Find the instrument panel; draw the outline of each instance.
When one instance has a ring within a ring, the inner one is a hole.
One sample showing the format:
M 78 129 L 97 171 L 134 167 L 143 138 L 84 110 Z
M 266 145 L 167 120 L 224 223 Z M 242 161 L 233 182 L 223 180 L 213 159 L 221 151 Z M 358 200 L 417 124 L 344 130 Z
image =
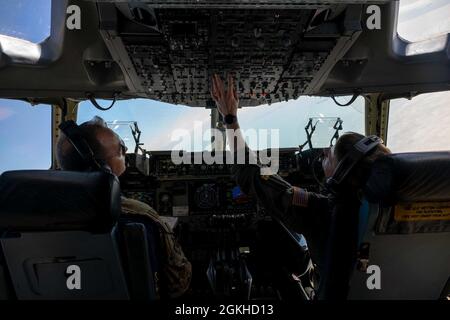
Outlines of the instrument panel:
M 150 173 L 159 181 L 156 202 L 156 208 L 161 215 L 169 215 L 181 217 L 189 216 L 208 215 L 221 216 L 226 214 L 230 220 L 232 216 L 238 220 L 245 215 L 257 213 L 257 202 L 249 196 L 244 194 L 234 181 L 232 174 L 231 156 L 229 152 L 223 152 L 216 154 L 207 154 L 208 158 L 214 158 L 216 163 L 210 164 L 205 163 L 205 153 L 200 152 L 183 154 L 184 163 L 176 164 L 172 161 L 172 152 L 167 151 L 151 152 L 150 161 Z M 280 156 L 279 167 L 279 175 L 287 176 L 298 169 L 297 160 L 294 149 L 285 149 Z
M 189 153 L 166 151 L 151 152 L 150 163 L 150 174 L 162 179 L 181 179 L 205 176 L 230 176 L 232 173 L 233 157 L 230 152 L 195 152 Z M 279 169 L 278 174 L 281 176 L 286 176 L 293 172 L 297 171 L 299 166 L 298 153 L 298 148 L 287 148 L 279 150 Z M 183 158 L 183 163 L 179 164 L 175 164 L 172 160 L 172 154 Z M 213 159 L 215 163 L 207 163 L 204 159 Z
M 126 173 L 121 179 L 124 194 L 147 203 L 156 209 L 159 214 L 164 216 L 183 217 L 210 215 L 220 216 L 224 215 L 240 217 L 240 215 L 255 214 L 258 210 L 256 200 L 244 194 L 234 180 L 232 171 L 231 156 L 229 152 L 210 153 L 200 152 L 187 153 L 167 151 L 157 151 L 145 156 L 130 155 L 131 160 L 127 163 L 131 164 Z M 317 184 L 311 172 L 314 157 L 322 151 L 314 151 L 299 152 L 297 148 L 279 149 L 278 174 L 293 184 L 300 181 L 306 186 L 314 188 Z M 173 154 L 182 155 L 184 162 L 179 164 L 172 161 Z M 206 163 L 205 158 L 214 159 L 215 163 L 210 164 Z M 132 164 L 142 164 L 138 168 Z
M 122 192 L 126 196 L 144 202 L 152 207 L 161 215 L 177 221 L 177 230 L 189 230 L 187 239 L 183 241 L 185 247 L 193 243 L 209 243 L 217 233 L 217 228 L 232 228 L 237 227 L 247 229 L 246 235 L 258 219 L 263 219 L 266 214 L 258 205 L 256 199 L 244 193 L 236 183 L 233 176 L 230 152 L 224 152 L 207 154 L 202 152 L 181 154 L 185 163 L 177 164 L 172 161 L 172 151 L 154 151 L 144 156 L 133 154 L 127 156 L 128 167 L 124 175 L 120 176 Z M 288 176 L 298 168 L 297 164 L 298 160 L 294 149 L 280 150 L 279 175 Z M 215 163 L 208 165 L 204 159 L 210 157 L 215 159 Z
M 274 271 L 280 261 L 289 256 L 287 252 L 292 240 L 258 203 L 256 199 L 246 194 L 236 183 L 233 176 L 233 165 L 225 161 L 230 154 L 225 152 L 214 155 L 217 162 L 213 164 L 207 164 L 204 160 L 204 153 L 190 153 L 185 155 L 186 163 L 177 164 L 172 162 L 172 151 L 157 151 L 144 156 L 132 155 L 128 162 L 129 166 L 125 174 L 120 177 L 122 191 L 125 196 L 145 202 L 154 208 L 162 218 L 172 221 L 176 221 L 174 231 L 185 254 L 193 266 L 192 295 L 208 297 L 212 295 L 229 297 L 241 294 L 258 298 L 273 298 L 277 296 L 273 289 L 273 283 L 267 280 L 267 275 Z M 316 157 L 322 150 L 299 152 L 297 148 L 279 150 L 279 167 L 278 174 L 294 185 L 301 185 L 313 191 L 317 184 L 311 172 Z M 296 258 L 304 256 L 304 249 L 294 242 Z M 253 279 L 250 286 L 246 280 L 249 276 Z M 277 241 L 269 241 L 275 237 Z

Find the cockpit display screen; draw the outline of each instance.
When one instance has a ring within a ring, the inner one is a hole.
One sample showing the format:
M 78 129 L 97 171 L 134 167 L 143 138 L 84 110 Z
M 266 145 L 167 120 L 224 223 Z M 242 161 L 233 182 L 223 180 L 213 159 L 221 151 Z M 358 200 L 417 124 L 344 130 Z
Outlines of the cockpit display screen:
M 252 200 L 246 194 L 242 192 L 241 188 L 239 186 L 235 186 L 231 191 L 232 198 L 232 202 L 236 204 L 241 204 L 250 202 Z

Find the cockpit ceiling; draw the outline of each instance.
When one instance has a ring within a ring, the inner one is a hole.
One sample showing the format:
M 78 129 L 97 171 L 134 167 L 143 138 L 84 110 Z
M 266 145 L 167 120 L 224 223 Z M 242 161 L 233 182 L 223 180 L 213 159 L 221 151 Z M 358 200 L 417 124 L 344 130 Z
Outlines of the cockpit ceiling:
M 315 75 L 321 68 L 342 34 L 336 30 L 323 38 L 305 37 L 306 30 L 315 10 L 280 10 L 275 13 L 267 8 L 256 11 L 238 10 L 228 10 L 224 12 L 193 9 L 155 9 L 154 12 L 157 23 L 154 28 L 159 32 L 152 34 L 135 34 L 124 31 L 120 34 L 127 52 L 139 79 L 138 83 L 150 98 L 175 103 L 185 103 L 190 105 L 207 106 L 211 103 L 209 77 L 216 72 L 220 74 L 232 73 L 236 76 L 238 92 L 244 105 L 259 105 L 264 103 L 292 99 L 308 92 L 308 87 Z
M 141 97 L 198 107 L 213 107 L 209 92 L 212 73 L 235 75 L 242 106 L 252 106 L 294 99 L 302 95 L 323 95 L 383 92 L 401 96 L 413 95 L 417 93 L 449 89 L 448 56 L 450 41 L 440 50 L 412 57 L 407 55 L 409 44 L 396 36 L 397 4 L 387 1 L 312 0 L 308 1 L 280 0 L 224 0 L 106 1 L 52 0 L 52 36 L 41 44 L 22 44 L 0 37 L 0 97 L 25 98 L 43 101 L 47 98 L 68 97 L 85 100 L 88 94 L 98 98 L 130 98 Z M 82 13 L 82 29 L 72 31 L 65 28 L 66 7 L 74 4 L 79 5 Z M 375 3 L 381 8 L 381 30 L 366 29 L 367 6 Z M 28 51 L 41 52 L 40 59 L 25 56 Z
M 192 1 L 157 2 L 118 5 L 117 34 L 121 41 L 111 40 L 111 34 L 105 31 L 104 38 L 113 55 L 119 56 L 123 68 L 130 70 L 128 82 L 143 96 L 171 103 L 205 107 L 214 106 L 209 93 L 211 75 L 216 72 L 225 76 L 228 72 L 235 76 L 242 105 L 249 106 L 290 100 L 306 94 L 312 94 L 336 57 L 345 52 L 357 38 L 361 30 L 361 5 L 328 4 L 300 3 L 293 1 L 275 1 L 274 8 L 270 8 L 269 1 L 240 2 L 244 9 L 237 9 L 231 5 L 240 3 L 232 0 L 225 6 L 225 2 L 203 1 L 200 9 L 189 5 L 185 8 L 180 8 Z M 229 8 L 225 10 L 217 9 L 217 4 Z M 259 2 L 258 9 L 247 9 Z M 100 12 L 107 12 L 108 8 L 100 6 Z M 107 22 L 109 16 L 104 15 Z

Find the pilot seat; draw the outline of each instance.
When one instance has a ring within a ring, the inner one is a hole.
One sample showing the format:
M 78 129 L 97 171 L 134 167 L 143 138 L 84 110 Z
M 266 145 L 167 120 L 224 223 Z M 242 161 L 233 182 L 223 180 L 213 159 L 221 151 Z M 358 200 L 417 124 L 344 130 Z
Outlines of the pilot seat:
M 349 299 L 448 299 L 450 291 L 450 152 L 395 153 L 385 156 L 375 162 L 365 188 L 365 195 L 368 205 L 365 210 L 360 210 L 359 223 L 359 248 L 357 261 L 350 284 Z
M 156 296 L 151 262 L 148 247 L 148 234 L 143 224 L 128 221 L 118 227 L 118 219 L 121 212 L 121 200 L 119 180 L 113 175 L 104 171 L 84 172 L 42 170 L 6 171 L 0 177 L 0 299 L 38 300 L 45 299 L 136 299 L 155 300 Z

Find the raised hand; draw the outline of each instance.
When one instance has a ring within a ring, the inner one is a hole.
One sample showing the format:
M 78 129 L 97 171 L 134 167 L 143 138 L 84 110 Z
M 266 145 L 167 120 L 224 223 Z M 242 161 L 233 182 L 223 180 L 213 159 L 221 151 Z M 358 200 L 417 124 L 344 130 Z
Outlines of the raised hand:
M 212 78 L 212 86 L 211 95 L 216 104 L 219 111 L 223 116 L 230 114 L 236 117 L 239 104 L 239 100 L 235 86 L 234 79 L 229 73 L 228 78 L 228 86 L 226 90 L 223 82 L 219 75 L 214 74 Z

